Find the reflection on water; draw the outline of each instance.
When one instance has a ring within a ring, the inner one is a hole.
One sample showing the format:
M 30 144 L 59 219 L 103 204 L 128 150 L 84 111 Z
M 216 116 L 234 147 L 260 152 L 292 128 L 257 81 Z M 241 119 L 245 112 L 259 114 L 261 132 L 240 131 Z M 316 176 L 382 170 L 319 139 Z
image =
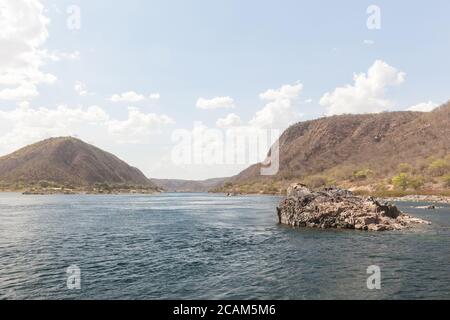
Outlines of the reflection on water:
M 372 233 L 355 231 L 295 229 L 277 225 L 275 208 L 280 198 L 263 196 L 233 197 L 205 194 L 165 194 L 153 196 L 26 196 L 15 194 L 0 194 L 0 298 L 13 299 L 178 299 L 363 299 L 450 298 L 450 206 L 431 211 L 412 208 L 424 204 L 400 203 L 402 210 L 433 222 L 433 226 L 419 226 L 417 230 L 381 233 Z M 378 264 L 382 271 L 382 289 L 374 291 L 366 289 L 367 267 Z M 82 282 L 80 291 L 68 291 L 66 268 L 72 265 L 80 266 Z

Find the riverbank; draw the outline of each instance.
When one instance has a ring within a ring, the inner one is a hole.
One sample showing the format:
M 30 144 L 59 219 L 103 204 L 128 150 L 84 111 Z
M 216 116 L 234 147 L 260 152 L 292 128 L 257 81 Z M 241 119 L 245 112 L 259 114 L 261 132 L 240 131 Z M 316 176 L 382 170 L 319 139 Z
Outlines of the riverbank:
M 450 204 L 450 197 L 446 196 L 430 195 L 407 195 L 409 196 L 384 198 L 385 200 L 397 202 L 429 202 L 433 203 Z
M 20 193 L 23 195 L 119 195 L 134 194 L 151 195 L 163 193 L 167 193 L 161 190 L 127 189 L 110 191 L 100 190 L 89 190 L 85 189 L 69 190 L 41 190 L 19 189 L 0 189 L 0 193 Z M 450 204 L 450 196 L 436 195 L 423 195 L 415 194 L 417 195 L 394 196 L 383 196 L 375 194 L 364 193 L 359 195 L 368 196 L 372 196 L 386 201 L 395 202 L 427 202 L 441 204 Z M 212 192 L 208 192 L 214 194 L 221 194 L 226 197 L 264 196 L 278 196 L 282 197 L 286 195 L 278 192 L 276 193 L 234 193 Z M 189 192 L 178 192 L 181 193 L 185 193 L 189 194 Z
M 0 193 L 20 193 L 23 195 L 115 195 L 138 194 L 148 195 L 151 194 L 157 194 L 161 193 L 161 190 L 149 189 L 118 189 L 110 190 L 88 189 L 0 189 Z
M 355 194 L 361 196 L 372 197 L 381 199 L 385 201 L 396 202 L 425 202 L 445 204 L 450 204 L 450 195 L 446 195 L 447 192 L 438 192 L 435 194 L 409 194 L 400 192 L 386 193 L 381 194 L 379 193 L 374 193 L 363 191 L 356 191 Z M 276 192 L 250 192 L 246 193 L 238 192 L 240 193 L 232 192 L 216 192 L 214 191 L 210 193 L 223 194 L 228 197 L 243 196 L 258 196 L 256 195 L 265 196 L 286 196 L 286 193 Z

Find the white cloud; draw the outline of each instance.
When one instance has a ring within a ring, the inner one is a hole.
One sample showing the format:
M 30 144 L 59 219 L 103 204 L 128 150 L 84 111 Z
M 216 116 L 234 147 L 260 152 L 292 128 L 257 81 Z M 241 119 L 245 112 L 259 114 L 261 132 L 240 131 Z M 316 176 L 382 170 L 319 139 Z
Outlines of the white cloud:
M 159 93 L 152 93 L 151 95 L 150 93 L 149 99 L 152 100 L 159 100 L 161 97 Z
M 121 94 L 114 94 L 110 99 L 110 101 L 115 102 L 138 102 L 143 101 L 145 100 L 145 96 L 141 94 L 139 94 L 133 91 L 129 91 Z
M 47 108 L 31 108 L 27 102 L 21 102 L 17 108 L 6 111 L 0 111 L 0 154 L 5 154 L 25 145 L 50 137 L 61 136 L 78 136 L 88 140 L 94 137 L 102 137 L 111 141 L 111 143 L 118 142 L 146 143 L 153 135 L 174 122 L 171 118 L 165 115 L 147 114 L 141 112 L 135 108 L 130 108 L 126 119 L 122 120 L 113 118 L 102 108 L 98 106 L 92 106 L 87 108 L 62 106 L 53 109 Z
M 221 128 L 225 128 L 236 127 L 241 125 L 241 118 L 237 115 L 233 113 L 230 113 L 232 114 L 228 114 L 225 118 L 219 118 L 216 123 L 217 127 Z
M 303 89 L 303 85 L 298 82 L 292 85 L 284 85 L 280 88 L 276 90 L 272 89 L 260 94 L 260 99 L 268 101 L 268 102 L 264 108 L 258 111 L 249 123 L 252 127 L 271 129 L 284 129 L 299 120 L 301 114 L 296 109 L 296 103 Z
M 18 148 L 45 138 L 56 136 L 74 135 L 81 132 L 82 130 L 87 131 L 90 125 L 97 125 L 107 122 L 109 119 L 108 115 L 100 108 L 95 106 L 84 109 L 82 108 L 70 108 L 66 106 L 60 106 L 55 109 L 41 108 L 30 108 L 29 105 L 23 105 L 18 108 L 7 111 L 0 111 L 0 151 L 3 153 L 10 152 Z
M 75 81 L 74 90 L 81 96 L 86 96 L 90 94 L 88 90 L 87 91 L 87 86 L 83 82 L 77 81 L 76 83 Z
M 174 120 L 166 115 L 158 115 L 153 113 L 147 114 L 143 113 L 136 108 L 130 107 L 128 109 L 128 119 L 122 121 L 120 120 L 111 120 L 108 124 L 108 129 L 110 133 L 119 136 L 119 142 L 136 143 L 145 142 L 146 138 L 154 133 L 159 131 L 166 126 L 175 124 Z
M 31 99 L 35 97 L 39 94 L 37 88 L 39 84 L 52 84 L 57 78 L 53 75 L 42 71 L 41 69 L 47 57 L 44 50 L 41 48 L 48 38 L 48 28 L 49 20 L 44 14 L 44 8 L 42 4 L 39 0 L 1 0 L 0 10 L 0 99 L 9 100 L 18 100 Z
M 136 93 L 135 91 L 129 91 L 121 94 L 114 94 L 109 100 L 113 102 L 131 102 L 131 103 L 144 101 L 147 99 L 145 95 Z M 148 99 L 153 100 L 159 100 L 160 98 L 160 94 L 158 93 L 153 93 L 148 96 Z
M 19 108 L 23 108 L 26 109 L 30 107 L 30 103 L 27 101 L 23 101 L 21 102 L 20 102 L 17 104 Z
M 271 101 L 272 100 L 282 100 L 284 99 L 293 100 L 298 98 L 300 94 L 303 89 L 303 84 L 302 84 L 298 82 L 296 84 L 292 85 L 283 85 L 281 88 L 277 89 L 270 89 L 265 92 L 260 94 L 260 98 L 263 100 Z
M 375 44 L 375 41 L 373 40 L 365 40 L 362 42 L 366 45 L 369 45 L 370 46 Z
M 197 108 L 206 110 L 209 109 L 229 108 L 233 108 L 235 107 L 234 100 L 230 97 L 218 97 L 211 99 L 199 98 L 196 104 Z
M 366 73 L 354 74 L 354 84 L 336 88 L 333 92 L 326 93 L 320 100 L 320 104 L 327 108 L 327 114 L 332 115 L 354 113 L 375 113 L 390 110 L 394 107 L 394 103 L 385 98 L 385 91 L 388 86 L 394 86 L 399 85 L 404 82 L 405 77 L 405 73 L 399 71 L 395 68 L 380 60 L 376 60 Z
M 63 60 L 79 60 L 80 58 L 80 51 L 66 52 L 55 51 L 51 52 L 43 51 L 40 53 L 45 57 L 53 61 L 57 62 Z
M 439 106 L 438 104 L 434 103 L 431 101 L 427 102 L 425 102 L 412 106 L 407 109 L 408 111 L 427 112 L 429 112 L 433 110 Z
M 35 85 L 31 83 L 25 83 L 13 88 L 6 88 L 2 90 L 0 90 L 0 100 L 18 100 L 31 99 L 39 95 L 39 93 Z

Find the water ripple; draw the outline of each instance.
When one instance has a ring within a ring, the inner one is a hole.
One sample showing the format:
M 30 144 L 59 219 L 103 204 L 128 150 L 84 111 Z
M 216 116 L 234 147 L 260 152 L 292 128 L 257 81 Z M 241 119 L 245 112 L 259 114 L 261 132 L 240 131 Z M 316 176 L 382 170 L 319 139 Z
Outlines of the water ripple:
M 433 222 L 433 226 L 425 226 L 413 231 L 378 233 L 332 230 L 293 229 L 276 224 L 275 208 L 280 198 L 260 196 L 226 198 L 219 195 L 197 194 L 165 194 L 154 196 L 24 196 L 16 194 L 0 194 L 0 299 L 303 299 L 383 299 L 392 298 L 403 299 L 450 298 L 450 274 L 448 266 L 450 259 L 450 207 L 441 208 L 433 213 L 413 208 L 412 204 L 401 204 L 402 209 Z M 372 264 L 382 268 L 382 291 L 369 291 L 366 286 L 366 268 Z M 82 289 L 77 291 L 68 290 L 66 268 L 72 265 L 80 267 L 82 275 Z

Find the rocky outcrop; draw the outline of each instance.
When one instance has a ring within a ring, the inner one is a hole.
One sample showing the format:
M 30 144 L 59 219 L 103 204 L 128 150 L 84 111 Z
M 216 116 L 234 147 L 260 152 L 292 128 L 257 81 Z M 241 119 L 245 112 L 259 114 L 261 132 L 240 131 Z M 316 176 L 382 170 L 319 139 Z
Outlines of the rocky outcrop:
M 431 205 L 427 206 L 420 206 L 416 207 L 417 209 L 430 210 L 435 210 L 437 209 L 435 205 Z
M 351 191 L 335 188 L 330 188 L 315 192 L 300 184 L 294 184 L 288 190 L 288 194 L 286 199 L 282 201 L 277 209 L 280 223 L 296 227 L 310 227 L 326 229 L 331 228 L 352 229 L 374 231 L 401 230 L 407 228 L 414 224 L 430 224 L 427 222 L 402 213 L 396 206 L 388 202 L 382 202 L 370 197 L 366 198 L 355 196 Z

